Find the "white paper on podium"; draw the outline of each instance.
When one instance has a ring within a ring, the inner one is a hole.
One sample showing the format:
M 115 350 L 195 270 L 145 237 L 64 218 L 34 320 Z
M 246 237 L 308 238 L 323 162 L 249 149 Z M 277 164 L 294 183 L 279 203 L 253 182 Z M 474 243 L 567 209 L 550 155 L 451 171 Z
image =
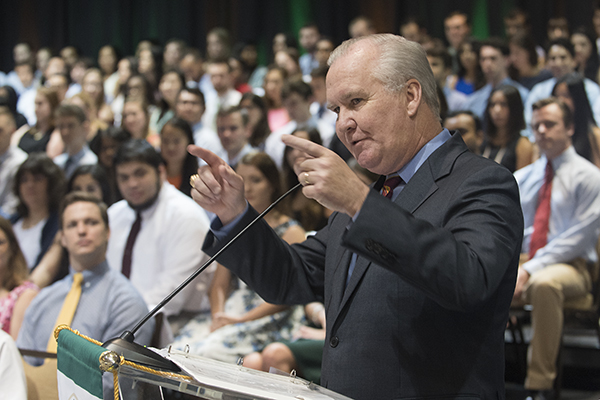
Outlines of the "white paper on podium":
M 155 352 L 172 361 L 201 384 L 220 390 L 241 393 L 254 397 L 267 399 L 282 400 L 302 399 L 307 400 L 346 400 L 350 398 L 318 386 L 300 378 L 271 374 L 194 355 L 175 350 L 159 349 L 150 348 Z

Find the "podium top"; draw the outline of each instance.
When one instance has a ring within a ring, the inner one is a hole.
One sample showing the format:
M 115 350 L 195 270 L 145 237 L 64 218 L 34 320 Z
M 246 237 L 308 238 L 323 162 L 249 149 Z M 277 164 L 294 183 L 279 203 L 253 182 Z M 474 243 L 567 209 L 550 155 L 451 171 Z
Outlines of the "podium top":
M 277 375 L 255 370 L 173 350 L 151 348 L 152 350 L 175 363 L 193 379 L 187 380 L 176 378 L 167 378 L 149 373 L 128 368 L 121 368 L 120 375 L 144 381 L 208 399 L 221 399 L 226 398 L 233 399 L 295 400 L 299 399 L 310 400 L 345 400 L 349 398 L 297 377 Z

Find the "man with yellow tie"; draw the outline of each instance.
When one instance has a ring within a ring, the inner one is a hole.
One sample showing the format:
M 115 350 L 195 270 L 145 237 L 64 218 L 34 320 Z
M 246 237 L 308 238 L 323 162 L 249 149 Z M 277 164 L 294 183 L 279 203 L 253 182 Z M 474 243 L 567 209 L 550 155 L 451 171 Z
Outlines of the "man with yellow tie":
M 147 307 L 141 296 L 129 281 L 120 272 L 109 267 L 105 256 L 109 235 L 108 220 L 106 205 L 94 197 L 80 192 L 76 192 L 66 196 L 62 210 L 60 222 L 62 232 L 61 243 L 69 252 L 70 272 L 68 276 L 50 286 L 43 289 L 31 303 L 26 313 L 17 341 L 18 348 L 42 351 L 56 352 L 56 342 L 53 335 L 54 328 L 61 324 L 69 325 L 83 334 L 103 342 L 109 339 L 120 336 L 123 331 L 129 329 L 148 312 Z M 136 343 L 149 344 L 153 330 L 153 320 L 136 334 Z M 44 360 L 26 356 L 27 363 L 40 366 Z

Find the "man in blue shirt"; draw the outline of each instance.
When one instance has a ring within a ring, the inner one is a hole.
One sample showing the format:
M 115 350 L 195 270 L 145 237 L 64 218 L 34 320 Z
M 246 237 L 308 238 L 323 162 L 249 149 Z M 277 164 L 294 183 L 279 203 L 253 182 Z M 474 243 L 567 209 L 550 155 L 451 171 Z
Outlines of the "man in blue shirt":
M 17 341 L 18 347 L 23 349 L 45 351 L 49 340 L 54 331 L 56 322 L 66 297 L 70 290 L 76 273 L 82 273 L 81 295 L 70 326 L 82 334 L 103 342 L 121 335 L 124 331 L 129 329 L 149 311 L 141 296 L 132 285 L 119 271 L 109 268 L 105 255 L 109 237 L 108 218 L 105 204 L 91 195 L 76 192 L 66 196 L 60 221 L 62 232 L 61 243 L 69 251 L 70 272 L 68 276 L 41 291 L 31 303 L 25 314 L 24 319 Z M 150 344 L 154 323 L 150 321 L 136 333 L 136 342 L 140 344 Z M 112 375 L 106 374 L 104 383 L 105 399 L 112 389 Z M 41 365 L 44 360 L 26 356 L 26 361 L 33 365 Z

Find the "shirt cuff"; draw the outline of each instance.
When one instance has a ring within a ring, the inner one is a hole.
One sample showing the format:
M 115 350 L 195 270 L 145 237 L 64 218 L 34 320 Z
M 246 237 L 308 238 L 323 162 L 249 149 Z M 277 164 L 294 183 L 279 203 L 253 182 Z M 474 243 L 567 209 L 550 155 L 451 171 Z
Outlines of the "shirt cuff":
M 246 213 L 250 207 L 246 201 L 246 206 L 243 212 L 241 213 L 229 223 L 224 226 L 218 216 L 215 217 L 210 225 L 210 229 L 218 242 L 224 240 Z
M 534 258 L 522 264 L 522 268 L 526 271 L 531 275 L 545 267 L 544 264 L 537 259 Z

